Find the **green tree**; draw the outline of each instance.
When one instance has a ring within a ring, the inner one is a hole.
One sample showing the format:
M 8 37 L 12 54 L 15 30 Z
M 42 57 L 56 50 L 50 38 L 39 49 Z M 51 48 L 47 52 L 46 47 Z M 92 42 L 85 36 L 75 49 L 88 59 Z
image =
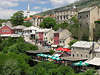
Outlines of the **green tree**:
M 58 24 L 54 25 L 53 30 L 57 31 L 58 30 L 61 28 L 62 29 L 66 29 L 69 24 L 67 23 L 69 22 L 65 22 Z
M 43 28 L 53 28 L 54 26 L 55 24 L 56 26 L 56 20 L 50 17 L 46 17 L 48 18 L 44 18 L 43 22 L 40 24 L 40 27 Z
M 55 26 L 54 24 L 53 30 L 57 31 L 57 29 L 58 31 L 61 25 L 60 24 L 56 24 Z
M 72 36 L 76 39 L 78 39 L 79 31 L 79 22 L 77 17 L 75 16 L 71 18 L 70 21 L 70 22 L 67 28 L 72 34 Z
M 69 25 L 67 21 L 62 23 L 60 24 L 62 25 L 60 25 L 62 29 L 66 29 L 68 25 Z
M 27 27 L 33 26 L 32 25 L 32 23 L 28 21 L 25 21 L 23 25 Z
M 17 11 L 16 14 L 15 12 L 11 18 L 11 23 L 15 26 L 19 25 L 23 25 L 24 17 L 23 11 Z
M 47 75 L 75 75 L 75 74 L 72 68 L 67 66 L 67 67 L 62 65 L 54 64 L 54 62 L 44 62 L 40 63 L 34 66 L 33 71 L 33 75 L 42 75 L 40 74 Z M 39 67 L 39 68 L 38 69 L 38 67 Z
M 9 21 L 9 19 L 5 20 L 7 19 L 0 19 L 0 26 L 2 26 L 2 23 Z
M 6 53 L 11 52 L 19 53 L 23 53 L 28 50 L 38 50 L 38 47 L 35 45 L 30 44 L 25 42 L 23 38 L 21 37 L 17 39 L 11 38 L 9 38 L 5 40 L 2 40 L 2 41 L 1 45 L 0 43 L 2 52 Z
M 0 75 L 21 75 L 22 71 L 24 75 L 28 74 L 27 73 L 27 71 L 30 67 L 28 63 L 28 62 L 30 58 L 31 57 L 26 56 L 28 55 L 23 54 L 9 53 L 8 54 L 0 53 Z M 1 60 L 2 60 L 2 61 L 1 62 Z
M 77 40 L 72 40 L 68 45 L 71 47 L 76 41 L 77 43 Z

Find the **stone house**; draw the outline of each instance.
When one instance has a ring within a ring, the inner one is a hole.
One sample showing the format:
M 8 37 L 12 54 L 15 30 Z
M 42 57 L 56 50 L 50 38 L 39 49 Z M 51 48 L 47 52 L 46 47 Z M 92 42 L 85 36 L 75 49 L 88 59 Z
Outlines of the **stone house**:
M 74 58 L 84 59 L 88 59 L 93 57 L 93 54 L 91 52 L 93 46 L 93 42 L 81 41 L 79 41 L 75 43 L 71 46 L 71 57 Z M 95 46 L 94 44 L 94 49 L 96 49 L 100 46 L 95 42 L 94 41 Z M 94 51 L 93 50 L 93 52 L 94 52 Z
M 91 7 L 88 7 L 83 9 L 78 12 L 78 17 L 81 30 L 80 34 L 81 36 L 79 37 L 82 37 L 84 35 L 89 35 L 89 40 L 93 40 L 93 30 L 95 27 L 95 21 L 99 19 L 100 17 L 100 11 L 99 7 L 95 6 Z
M 53 15 L 54 15 L 57 22 L 60 23 L 66 21 L 70 19 L 77 14 L 76 10 L 72 8 L 67 9 L 54 11 Z

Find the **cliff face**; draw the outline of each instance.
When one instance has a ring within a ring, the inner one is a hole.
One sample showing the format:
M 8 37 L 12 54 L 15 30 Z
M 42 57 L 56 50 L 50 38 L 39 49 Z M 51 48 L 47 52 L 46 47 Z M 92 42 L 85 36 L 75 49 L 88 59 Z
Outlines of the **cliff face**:
M 43 12 L 42 12 L 37 15 L 42 15 L 51 14 L 55 12 L 53 11 L 61 10 L 72 9 L 72 8 L 74 4 L 77 8 L 79 10 L 86 7 L 95 6 L 95 5 L 100 6 L 100 0 L 80 0 L 76 2 L 62 7 L 51 10 L 50 10 Z

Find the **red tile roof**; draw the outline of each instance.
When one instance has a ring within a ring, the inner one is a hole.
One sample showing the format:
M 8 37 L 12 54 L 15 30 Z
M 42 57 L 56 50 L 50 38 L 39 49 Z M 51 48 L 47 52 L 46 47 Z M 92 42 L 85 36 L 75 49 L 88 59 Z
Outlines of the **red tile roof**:
M 54 18 L 56 16 L 52 15 L 48 15 L 44 16 L 37 15 L 33 15 L 33 17 L 38 18 L 43 18 L 50 17 Z M 24 19 L 24 21 L 27 21 L 32 19 L 32 17 Z
M 37 15 L 33 15 L 33 17 L 39 18 L 43 18 L 43 16 Z
M 31 17 L 24 19 L 24 21 L 27 21 L 32 19 L 32 17 Z

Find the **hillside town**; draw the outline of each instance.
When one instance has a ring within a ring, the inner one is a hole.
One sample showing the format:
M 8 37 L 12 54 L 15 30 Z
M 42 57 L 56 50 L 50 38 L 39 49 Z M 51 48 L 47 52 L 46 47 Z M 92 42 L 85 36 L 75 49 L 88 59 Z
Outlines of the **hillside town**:
M 100 28 L 96 26 L 100 24 L 100 7 L 96 6 L 92 6 L 83 8 L 79 10 L 76 6 L 73 6 L 70 8 L 60 10 L 56 10 L 52 12 L 54 13 L 49 13 L 45 15 L 37 15 L 39 14 L 34 15 L 30 15 L 30 6 L 28 3 L 27 10 L 27 15 L 24 19 L 24 22 L 27 23 L 27 22 L 31 23 L 31 26 L 19 25 L 13 25 L 12 21 L 3 22 L 1 26 L 0 27 L 0 38 L 2 42 L 1 41 L 0 49 L 2 56 L 4 55 L 2 53 L 7 53 L 11 55 L 16 55 L 17 57 L 17 54 L 21 55 L 22 53 L 23 57 L 21 57 L 27 60 L 25 61 L 28 61 L 26 56 L 24 58 L 24 54 L 28 56 L 32 59 L 31 60 L 29 64 L 31 65 L 42 62 L 54 62 L 55 64 L 64 65 L 64 67 L 70 66 L 75 72 L 76 73 L 80 73 L 80 74 L 68 74 L 71 75 L 81 75 L 81 73 L 82 72 L 86 72 L 90 73 L 86 70 L 94 69 L 95 70 L 94 74 L 85 74 L 88 75 L 100 75 L 100 36 L 98 30 L 97 33 L 98 33 L 96 36 L 96 28 Z M 55 30 L 54 29 L 53 23 L 52 23 L 47 20 L 48 22 L 45 21 L 49 18 L 50 19 L 56 20 L 55 21 L 59 28 Z M 53 74 L 53 72 L 50 74 L 39 74 L 35 72 L 37 71 L 32 72 L 30 75 L 58 75 L 57 70 L 57 72 Z M 20 72 L 22 73 L 17 75 L 28 75 L 30 74 L 28 73 L 24 73 L 24 69 L 23 72 Z M 35 47 L 34 48 L 28 45 L 24 45 L 25 44 L 31 44 L 32 46 L 36 46 L 39 48 L 34 49 Z M 5 40 L 8 40 L 12 38 L 17 42 L 14 42 L 12 41 L 14 40 L 9 40 L 12 42 L 10 43 Z M 72 21 L 74 17 L 77 17 L 77 22 L 79 23 L 76 23 L 76 19 L 75 18 L 75 22 L 73 21 Z M 23 44 L 21 44 L 23 41 L 19 39 L 22 38 L 23 38 L 24 42 L 25 43 Z M 77 25 L 76 30 L 74 30 L 74 26 Z M 10 54 L 11 52 L 15 52 L 16 51 L 16 53 L 14 54 Z M 75 25 L 71 27 L 66 24 L 73 25 Z M 47 27 L 43 25 L 51 25 L 51 27 L 47 26 Z M 4 48 L 3 47 L 3 46 L 6 47 L 5 43 L 6 45 L 10 47 Z M 69 75 L 67 74 L 58 74 L 60 75 Z M 17 74 L 10 74 L 9 72 L 9 75 L 15 75 Z M 24 50 L 23 46 L 24 48 L 30 50 Z M 62 27 L 64 25 L 68 27 Z M 43 72 L 43 69 L 41 69 L 41 72 Z M 31 48 L 26 48 L 29 46 Z M 18 52 L 17 50 L 18 48 L 19 50 Z M 61 28 L 60 25 L 61 25 L 62 25 Z M 11 44 L 11 46 L 9 46 L 10 44 Z M 10 63 L 9 61 L 8 65 Z M 32 67 L 31 70 L 33 70 Z M 2 63 L 1 61 L 0 64 Z M 86 75 L 84 74 L 83 74 L 82 75 Z M 79 0 L 81 1 L 83 0 Z

